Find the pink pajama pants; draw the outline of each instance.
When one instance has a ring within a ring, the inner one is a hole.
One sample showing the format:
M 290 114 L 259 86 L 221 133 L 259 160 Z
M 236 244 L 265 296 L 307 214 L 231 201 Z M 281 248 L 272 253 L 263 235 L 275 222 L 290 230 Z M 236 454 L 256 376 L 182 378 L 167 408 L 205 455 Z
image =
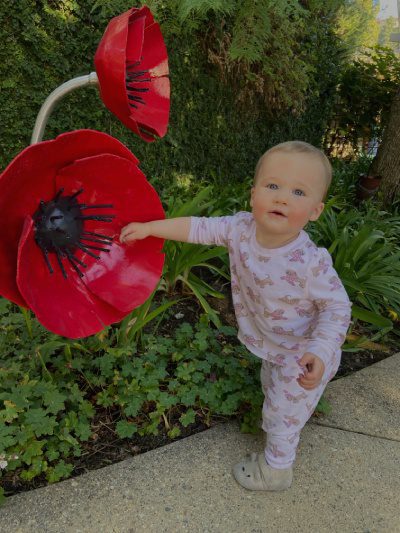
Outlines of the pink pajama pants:
M 261 370 L 261 381 L 264 394 L 264 399 L 262 415 L 263 422 L 262 427 L 267 435 L 267 439 L 265 451 L 265 457 L 268 464 L 274 468 L 288 468 L 294 463 L 301 430 L 311 416 L 327 384 L 337 372 L 340 360 L 340 351 L 332 359 L 326 366 L 323 378 L 319 386 L 309 391 L 302 388 L 296 381 L 302 369 L 295 360 L 285 366 L 280 366 L 269 361 L 263 360 Z

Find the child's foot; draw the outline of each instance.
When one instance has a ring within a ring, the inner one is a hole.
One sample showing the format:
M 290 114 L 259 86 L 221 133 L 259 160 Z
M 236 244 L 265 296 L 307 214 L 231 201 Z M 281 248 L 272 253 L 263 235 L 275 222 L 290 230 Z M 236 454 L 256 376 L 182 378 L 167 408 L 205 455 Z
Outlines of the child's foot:
M 291 486 L 293 477 L 293 471 L 292 467 L 284 469 L 276 469 L 271 467 L 267 464 L 263 453 L 258 454 L 252 453 L 247 455 L 238 463 L 233 468 L 233 474 L 237 482 L 246 489 L 253 490 L 278 491 L 287 489 Z

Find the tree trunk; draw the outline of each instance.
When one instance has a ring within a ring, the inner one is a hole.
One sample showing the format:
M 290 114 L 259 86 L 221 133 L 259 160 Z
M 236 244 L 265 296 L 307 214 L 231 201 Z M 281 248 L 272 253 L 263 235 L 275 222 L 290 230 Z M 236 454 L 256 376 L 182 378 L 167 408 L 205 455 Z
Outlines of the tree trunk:
M 377 154 L 371 165 L 369 173 L 372 176 L 380 176 L 382 179 L 380 185 L 380 189 L 383 194 L 383 202 L 386 207 L 390 206 L 396 196 L 400 195 L 400 88 L 394 97 L 391 107 L 388 123 L 385 129 L 382 142 L 378 149 Z

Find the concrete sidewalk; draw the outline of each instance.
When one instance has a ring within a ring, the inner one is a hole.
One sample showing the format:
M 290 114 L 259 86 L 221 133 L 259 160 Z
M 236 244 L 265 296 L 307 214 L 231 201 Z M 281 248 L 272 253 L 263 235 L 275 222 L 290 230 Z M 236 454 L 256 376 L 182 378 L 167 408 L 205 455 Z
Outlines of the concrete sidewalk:
M 51 533 L 77 532 L 110 533 L 128 532 L 137 533 L 177 533 L 181 532 L 262 533 L 266 532 L 335 533 L 400 533 L 400 353 L 350 376 L 329 384 L 327 395 L 333 406 L 332 415 L 322 418 L 314 418 L 303 430 L 292 489 L 282 493 L 251 493 L 237 485 L 230 473 L 232 465 L 247 452 L 262 449 L 262 438 L 240 434 L 236 423 L 224 424 L 194 436 L 122 462 L 55 485 L 9 498 L 0 509 L 0 531 L 5 533 L 30 532 Z

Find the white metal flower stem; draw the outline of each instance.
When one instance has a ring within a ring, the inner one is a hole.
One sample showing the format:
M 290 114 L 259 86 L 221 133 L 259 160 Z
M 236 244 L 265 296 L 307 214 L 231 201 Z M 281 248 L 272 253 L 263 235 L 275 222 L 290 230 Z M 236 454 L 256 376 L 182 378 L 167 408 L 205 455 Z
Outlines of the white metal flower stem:
M 47 98 L 43 104 L 37 116 L 31 139 L 31 144 L 36 144 L 42 140 L 47 122 L 50 115 L 58 101 L 68 93 L 77 88 L 88 85 L 98 85 L 98 78 L 96 72 L 91 72 L 90 74 L 74 78 L 64 83 L 55 89 Z

